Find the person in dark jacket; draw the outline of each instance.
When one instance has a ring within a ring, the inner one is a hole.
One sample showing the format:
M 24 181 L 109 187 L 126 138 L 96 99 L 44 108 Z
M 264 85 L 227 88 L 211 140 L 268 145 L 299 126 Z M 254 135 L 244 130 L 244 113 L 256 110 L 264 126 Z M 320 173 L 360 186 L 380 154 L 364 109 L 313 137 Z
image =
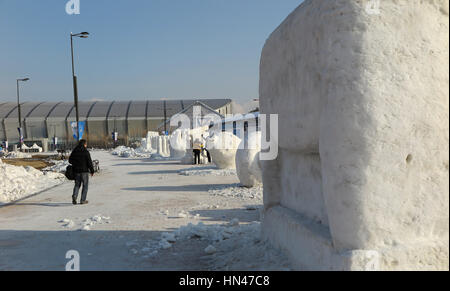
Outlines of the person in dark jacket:
M 72 165 L 75 175 L 75 185 L 73 191 L 72 201 L 75 206 L 77 203 L 77 199 L 81 185 L 83 186 L 82 190 L 82 194 L 80 204 L 88 204 L 87 197 L 89 178 L 89 173 L 92 177 L 94 173 L 94 168 L 90 154 L 87 149 L 87 140 L 80 140 L 78 145 L 72 152 L 69 159 L 69 163 Z

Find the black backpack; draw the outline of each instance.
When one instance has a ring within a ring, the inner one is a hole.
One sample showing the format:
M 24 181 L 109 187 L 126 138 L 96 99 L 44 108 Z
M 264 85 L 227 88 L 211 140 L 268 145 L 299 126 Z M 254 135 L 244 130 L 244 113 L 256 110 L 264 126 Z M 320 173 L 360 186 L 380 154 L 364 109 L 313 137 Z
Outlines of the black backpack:
M 65 173 L 66 178 L 69 180 L 75 180 L 75 174 L 73 168 L 73 167 L 74 166 L 71 165 L 67 166 Z

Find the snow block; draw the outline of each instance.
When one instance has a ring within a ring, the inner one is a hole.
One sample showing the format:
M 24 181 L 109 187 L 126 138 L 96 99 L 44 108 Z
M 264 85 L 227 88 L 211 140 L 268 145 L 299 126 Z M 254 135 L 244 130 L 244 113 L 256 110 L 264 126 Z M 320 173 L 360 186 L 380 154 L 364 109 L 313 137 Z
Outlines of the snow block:
M 169 139 L 170 149 L 171 158 L 182 159 L 185 157 L 188 150 L 189 134 L 189 130 L 186 130 L 178 129 L 172 133 Z
M 209 151 L 211 155 L 213 163 L 220 169 L 235 169 L 236 165 L 235 161 L 237 149 L 238 149 L 241 141 L 241 139 L 233 134 L 228 132 L 221 132 L 212 134 L 207 140 L 206 147 Z
M 236 171 L 239 179 L 242 186 L 250 188 L 262 184 L 262 174 L 260 166 L 259 154 L 261 151 L 261 132 L 253 132 L 248 134 L 241 142 L 237 151 L 235 160 L 236 162 Z
M 263 235 L 276 245 L 286 250 L 299 269 L 314 269 L 449 270 L 449 41 L 448 0 L 427 1 L 411 0 L 381 1 L 378 11 L 369 8 L 372 1 L 339 0 L 335 1 L 306 0 L 275 30 L 267 41 L 262 53 L 260 73 L 260 105 L 262 114 L 279 114 L 279 157 L 273 161 L 262 161 L 265 212 L 263 226 Z

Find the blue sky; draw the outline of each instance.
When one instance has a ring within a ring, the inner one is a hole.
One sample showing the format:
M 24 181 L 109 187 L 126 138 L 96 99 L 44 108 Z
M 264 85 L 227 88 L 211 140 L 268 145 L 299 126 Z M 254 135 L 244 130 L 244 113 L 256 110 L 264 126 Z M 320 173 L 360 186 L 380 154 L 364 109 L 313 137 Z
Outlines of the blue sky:
M 68 15 L 65 10 L 66 0 L 0 0 L 0 101 L 16 101 L 15 80 L 20 77 L 30 77 L 31 81 L 21 86 L 21 95 L 24 101 L 73 101 L 70 59 L 70 32 L 88 31 L 92 34 L 89 39 L 75 39 L 75 61 L 79 84 L 80 100 L 102 99 L 106 100 L 153 99 L 232 98 L 241 103 L 258 97 L 258 76 L 260 53 L 265 41 L 270 34 L 302 1 L 297 0 L 81 0 L 81 15 Z

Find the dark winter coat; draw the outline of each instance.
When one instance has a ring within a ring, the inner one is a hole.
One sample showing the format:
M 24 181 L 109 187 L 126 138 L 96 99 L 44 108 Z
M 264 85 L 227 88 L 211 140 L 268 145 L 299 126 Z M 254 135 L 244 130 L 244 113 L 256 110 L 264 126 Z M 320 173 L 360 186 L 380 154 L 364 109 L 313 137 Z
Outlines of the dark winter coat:
M 90 154 L 87 149 L 83 146 L 81 147 L 76 147 L 72 152 L 69 159 L 69 162 L 73 167 L 75 173 L 86 173 L 90 172 L 92 174 L 94 173 L 94 169 L 92 161 Z

